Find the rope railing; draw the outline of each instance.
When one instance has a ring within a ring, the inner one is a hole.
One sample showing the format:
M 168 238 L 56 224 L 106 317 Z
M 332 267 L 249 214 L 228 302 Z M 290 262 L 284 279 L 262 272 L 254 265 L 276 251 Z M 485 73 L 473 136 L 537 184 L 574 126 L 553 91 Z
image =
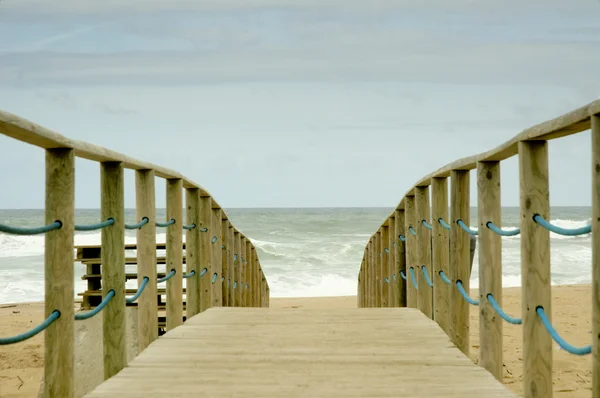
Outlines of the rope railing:
M 217 201 L 201 186 L 177 172 L 84 142 L 70 139 L 17 116 L 0 111 L 0 134 L 44 149 L 46 169 L 44 223 L 38 226 L 18 225 L 18 220 L 7 219 L 0 224 L 0 234 L 21 235 L 45 234 L 44 255 L 45 287 L 44 310 L 48 317 L 29 330 L 14 336 L 0 338 L 0 345 L 17 344 L 44 333 L 44 381 L 40 396 L 55 396 L 57 391 L 65 398 L 74 398 L 78 375 L 74 368 L 63 364 L 75 363 L 75 346 L 72 331 L 80 333 L 74 322 L 85 322 L 102 312 L 104 325 L 99 343 L 104 346 L 101 371 L 105 379 L 117 374 L 127 365 L 129 323 L 122 317 L 131 310 L 138 319 L 132 326 L 136 329 L 138 352 L 143 350 L 166 331 L 173 330 L 189 319 L 214 306 L 249 307 L 269 307 L 270 289 L 261 266 L 255 244 L 233 225 Z M 99 162 L 101 193 L 98 221 L 76 222 L 75 195 L 76 161 L 77 157 Z M 135 221 L 126 222 L 124 173 L 127 168 L 135 172 Z M 87 280 L 87 290 L 82 294 L 81 311 L 74 310 L 76 261 L 87 265 L 83 278 Z M 155 181 L 162 179 L 166 185 L 166 204 L 165 221 L 157 221 Z M 101 234 L 98 245 L 74 246 L 78 232 L 97 231 Z M 231 286 L 243 278 L 248 281 L 244 292 Z M 131 291 L 126 286 L 131 279 L 137 279 L 138 289 Z M 169 273 L 165 275 L 157 270 L 158 264 L 167 264 Z M 242 264 L 239 259 L 242 252 L 252 256 Z M 131 264 L 137 267 L 137 273 L 125 272 Z M 124 257 L 130 249 L 135 251 L 135 257 Z M 159 235 L 166 235 L 164 243 L 156 242 Z M 125 243 L 135 233 L 135 244 Z M 89 354 L 79 351 L 77 361 Z M 160 259 L 157 253 L 161 249 L 167 253 Z M 161 234 L 157 234 L 156 228 L 168 228 Z M 218 246 L 227 247 L 226 251 L 217 250 Z M 164 288 L 157 285 L 169 281 Z M 205 275 L 214 275 L 211 282 Z
M 550 217 L 550 198 L 548 141 L 591 129 L 592 142 L 589 148 L 593 165 L 600 164 L 600 99 L 562 116 L 524 130 L 510 140 L 489 151 L 455 161 L 417 180 L 366 243 L 358 279 L 358 302 L 361 307 L 385 306 L 418 308 L 424 315 L 436 321 L 464 355 L 472 357 L 470 339 L 470 313 L 477 305 L 481 329 L 490 335 L 480 336 L 479 363 L 497 379 L 502 380 L 503 323 L 521 326 L 524 335 L 535 337 L 523 340 L 523 395 L 528 396 L 550 396 L 553 390 L 551 353 L 547 350 L 556 342 L 564 351 L 577 355 L 593 355 L 591 391 L 593 396 L 600 396 L 600 345 L 571 345 L 557 333 L 544 310 L 549 311 L 552 303 L 551 280 L 551 258 L 563 245 L 549 248 L 556 234 L 571 237 L 586 237 L 591 242 L 593 269 L 600 253 L 600 167 L 591 168 L 592 211 L 585 226 L 563 228 Z M 502 306 L 502 272 L 503 240 L 508 237 L 516 237 L 521 245 L 511 245 L 511 250 L 520 248 L 521 293 L 523 317 L 511 316 Z M 519 216 L 513 221 L 503 215 L 501 199 L 501 163 L 512 157 L 518 157 Z M 600 299 L 592 301 L 591 340 L 600 335 Z M 600 273 L 593 271 L 591 285 L 592 297 L 600 297 Z M 470 297 L 472 270 L 478 273 L 479 297 Z M 472 173 L 477 173 L 475 208 L 472 201 Z M 388 288 L 379 288 L 378 284 L 390 279 Z M 479 260 L 479 267 L 473 268 L 473 261 Z M 395 281 L 391 275 L 401 275 Z

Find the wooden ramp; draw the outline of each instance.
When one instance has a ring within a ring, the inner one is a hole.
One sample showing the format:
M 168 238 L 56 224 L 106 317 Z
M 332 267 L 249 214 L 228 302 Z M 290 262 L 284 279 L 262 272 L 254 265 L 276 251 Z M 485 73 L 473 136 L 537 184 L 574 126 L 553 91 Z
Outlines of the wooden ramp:
M 428 397 L 518 397 L 482 368 L 474 364 L 457 349 L 435 322 L 428 319 L 418 310 L 405 308 L 386 308 L 318 310 L 251 308 L 213 308 L 188 320 L 185 324 L 167 333 L 145 350 L 122 371 L 96 388 L 87 397 L 286 397 Z

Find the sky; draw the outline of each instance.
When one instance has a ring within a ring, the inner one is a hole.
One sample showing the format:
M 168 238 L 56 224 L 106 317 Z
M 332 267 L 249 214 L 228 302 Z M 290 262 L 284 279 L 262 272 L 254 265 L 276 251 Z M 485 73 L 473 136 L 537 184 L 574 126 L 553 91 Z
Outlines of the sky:
M 527 128 L 600 98 L 600 0 L 493 1 L 455 0 L 358 1 L 306 0 L 101 1 L 0 0 L 0 108 L 73 138 L 99 145 L 178 171 L 207 188 L 223 207 L 393 207 L 421 176 L 457 159 L 492 149 Z M 0 135 L 0 208 L 44 208 L 44 151 Z M 591 201 L 590 132 L 586 132 L 549 143 L 551 205 L 589 205 Z M 99 165 L 86 160 L 76 161 L 76 207 L 98 209 L 100 201 Z M 519 204 L 518 160 L 514 157 L 502 163 L 502 204 L 508 207 Z M 134 174 L 126 172 L 126 207 L 135 207 Z M 165 207 L 164 181 L 157 181 L 157 206 Z M 476 171 L 471 172 L 471 203 L 476 205 Z

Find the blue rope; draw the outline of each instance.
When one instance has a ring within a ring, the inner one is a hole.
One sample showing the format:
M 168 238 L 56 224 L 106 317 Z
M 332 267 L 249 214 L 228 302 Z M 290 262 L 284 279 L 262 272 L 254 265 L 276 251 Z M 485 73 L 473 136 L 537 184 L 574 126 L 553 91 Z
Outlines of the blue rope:
M 515 236 L 521 233 L 519 228 L 513 230 L 507 231 L 505 231 L 495 225 L 490 221 L 489 220 L 486 224 L 487 227 L 494 232 L 502 236 Z
M 164 223 L 158 222 L 156 222 L 156 226 L 159 227 L 167 227 L 176 223 L 175 219 L 171 219 L 170 221 Z
M 412 226 L 409 226 L 409 229 L 410 233 L 414 235 L 415 236 L 417 235 L 415 230 L 414 230 Z
M 245 286 L 247 290 L 249 287 L 249 285 L 247 284 Z
M 88 319 L 92 317 L 101 311 L 115 295 L 115 291 L 111 289 L 107 294 L 100 304 L 97 307 L 90 311 L 85 313 L 75 314 L 75 320 L 83 320 Z
M 458 289 L 461 294 L 469 304 L 476 306 L 480 305 L 479 304 L 479 301 L 475 299 L 472 299 L 466 292 L 461 281 L 459 279 L 456 283 L 456 285 Z
M 13 344 L 24 341 L 29 339 L 48 328 L 50 325 L 60 317 L 60 313 L 58 310 L 54 310 L 49 317 L 45 319 L 42 323 L 36 326 L 28 331 L 15 336 L 8 337 L 4 338 L 0 338 L 0 345 L 6 345 Z
M 533 220 L 540 225 L 548 230 L 561 235 L 572 236 L 587 234 L 591 232 L 591 225 L 586 226 L 578 228 L 568 229 L 556 226 L 547 221 L 538 214 L 533 216 Z
M 506 314 L 501 308 L 494 298 L 492 294 L 488 294 L 487 297 L 488 300 L 494 309 L 502 319 L 512 324 L 518 325 L 522 324 L 522 318 L 514 318 Z
M 212 241 L 211 239 L 211 243 L 215 243 L 217 240 L 217 236 L 213 236 Z
M 403 242 L 407 241 L 406 240 L 405 236 L 400 234 L 399 236 L 398 236 L 401 241 Z
M 99 223 L 87 225 L 75 225 L 74 228 L 77 231 L 90 231 L 94 230 L 101 229 L 114 224 L 115 222 L 116 221 L 112 218 L 108 218 L 107 220 Z
M 441 278 L 445 283 L 449 285 L 451 284 L 451 280 L 447 278 L 447 277 L 443 271 L 439 271 L 439 274 Z
M 426 283 L 431 287 L 433 287 L 433 284 L 429 277 L 426 266 L 424 264 L 421 268 L 426 280 Z
M 193 223 L 189 225 L 183 225 L 183 229 L 187 230 L 191 230 L 195 228 L 197 224 Z
M 426 220 L 422 220 L 423 227 L 424 225 L 425 227 L 426 228 L 430 230 L 432 230 L 432 225 L 429 224 Z
M 457 220 L 457 224 L 465 231 L 471 235 L 475 236 L 478 235 L 478 231 L 470 229 L 461 219 Z
M 147 217 L 143 217 L 141 221 L 139 223 L 135 224 L 125 224 L 125 229 L 133 230 L 134 229 L 138 229 L 140 228 L 149 222 L 149 218 Z
M 234 283 L 234 284 L 233 288 L 236 289 L 237 288 L 237 284 L 238 284 L 236 280 Z
M 234 261 L 237 261 L 237 256 L 238 258 L 237 254 L 234 254 Z
M 405 280 L 406 280 L 406 276 L 404 272 L 404 271 L 401 270 L 400 273 L 401 277 Z
M 214 284 L 216 282 L 218 274 L 217 276 L 217 273 L 214 273 L 212 279 L 212 283 Z
M 199 277 L 200 275 L 200 277 L 204 276 L 207 272 L 208 271 L 207 268 L 204 268 L 200 273 Z
M 590 354 L 592 346 L 578 347 L 573 346 L 560 337 L 556 331 L 551 324 L 544 311 L 543 307 L 539 306 L 536 309 L 536 313 L 540 318 L 544 326 L 555 342 L 558 343 L 561 348 L 572 354 L 579 355 L 583 355 Z
M 224 276 L 222 276 L 222 280 L 220 281 L 224 282 Z
M 200 232 L 207 232 L 208 230 L 209 229 L 205 227 L 201 229 L 200 228 Z
M 139 298 L 149 281 L 149 279 L 148 277 L 144 277 L 141 284 L 138 289 L 136 293 L 130 298 L 126 298 L 126 302 L 129 303 L 133 303 Z
M 442 226 L 444 228 L 447 230 L 451 230 L 451 226 L 446 223 L 442 218 L 439 218 L 438 221 Z
M 394 275 L 392 276 L 394 281 L 397 279 L 396 274 L 392 274 Z
M 193 270 L 191 272 L 186 274 L 184 272 L 184 275 L 182 277 L 185 279 L 189 278 L 195 275 L 197 271 Z
M 58 221 L 54 221 L 53 223 L 43 226 L 39 227 L 28 228 L 22 227 L 14 227 L 2 224 L 0 224 L 0 232 L 17 235 L 34 235 L 39 234 L 46 233 L 50 231 L 60 229 L 62 226 L 62 222 Z
M 176 272 L 173 268 L 166 276 L 157 280 L 157 283 L 160 283 L 165 282 L 175 275 Z
M 416 290 L 418 290 L 418 286 L 415 273 L 414 272 L 414 268 L 412 267 L 410 267 L 410 272 L 412 281 L 414 286 Z
M 386 276 L 385 280 L 387 284 L 388 283 L 389 285 L 389 280 Z
M 387 254 L 388 253 L 390 252 L 388 248 L 384 248 L 384 250 Z

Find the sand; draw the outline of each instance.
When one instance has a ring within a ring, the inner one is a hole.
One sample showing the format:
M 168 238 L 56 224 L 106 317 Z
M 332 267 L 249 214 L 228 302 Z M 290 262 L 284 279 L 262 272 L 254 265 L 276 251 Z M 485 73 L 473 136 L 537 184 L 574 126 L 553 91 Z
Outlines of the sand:
M 8 346 L 0 346 L 0 398 L 14 397 L 37 397 L 40 381 L 43 375 L 43 333 L 25 342 Z M 567 341 L 576 346 L 591 344 L 591 285 L 585 285 L 552 287 L 553 307 L 552 311 L 553 323 L 558 331 Z M 575 356 L 561 350 L 554 344 L 553 362 L 554 374 L 554 398 L 577 398 L 590 396 L 591 380 L 591 356 Z M 505 367 L 503 382 L 514 391 L 522 396 L 522 343 L 521 326 L 504 323 L 504 363 Z M 0 305 L 0 336 L 10 336 L 24 331 L 43 321 L 43 303 L 28 303 L 15 305 Z M 343 297 L 295 298 L 271 298 L 271 306 L 277 308 L 355 308 L 357 301 L 355 296 Z M 504 290 L 504 309 L 509 315 L 520 316 L 520 288 L 509 288 Z M 471 306 L 471 359 L 477 363 L 478 338 L 478 309 Z M 471 296 L 476 297 L 477 292 L 474 288 Z

